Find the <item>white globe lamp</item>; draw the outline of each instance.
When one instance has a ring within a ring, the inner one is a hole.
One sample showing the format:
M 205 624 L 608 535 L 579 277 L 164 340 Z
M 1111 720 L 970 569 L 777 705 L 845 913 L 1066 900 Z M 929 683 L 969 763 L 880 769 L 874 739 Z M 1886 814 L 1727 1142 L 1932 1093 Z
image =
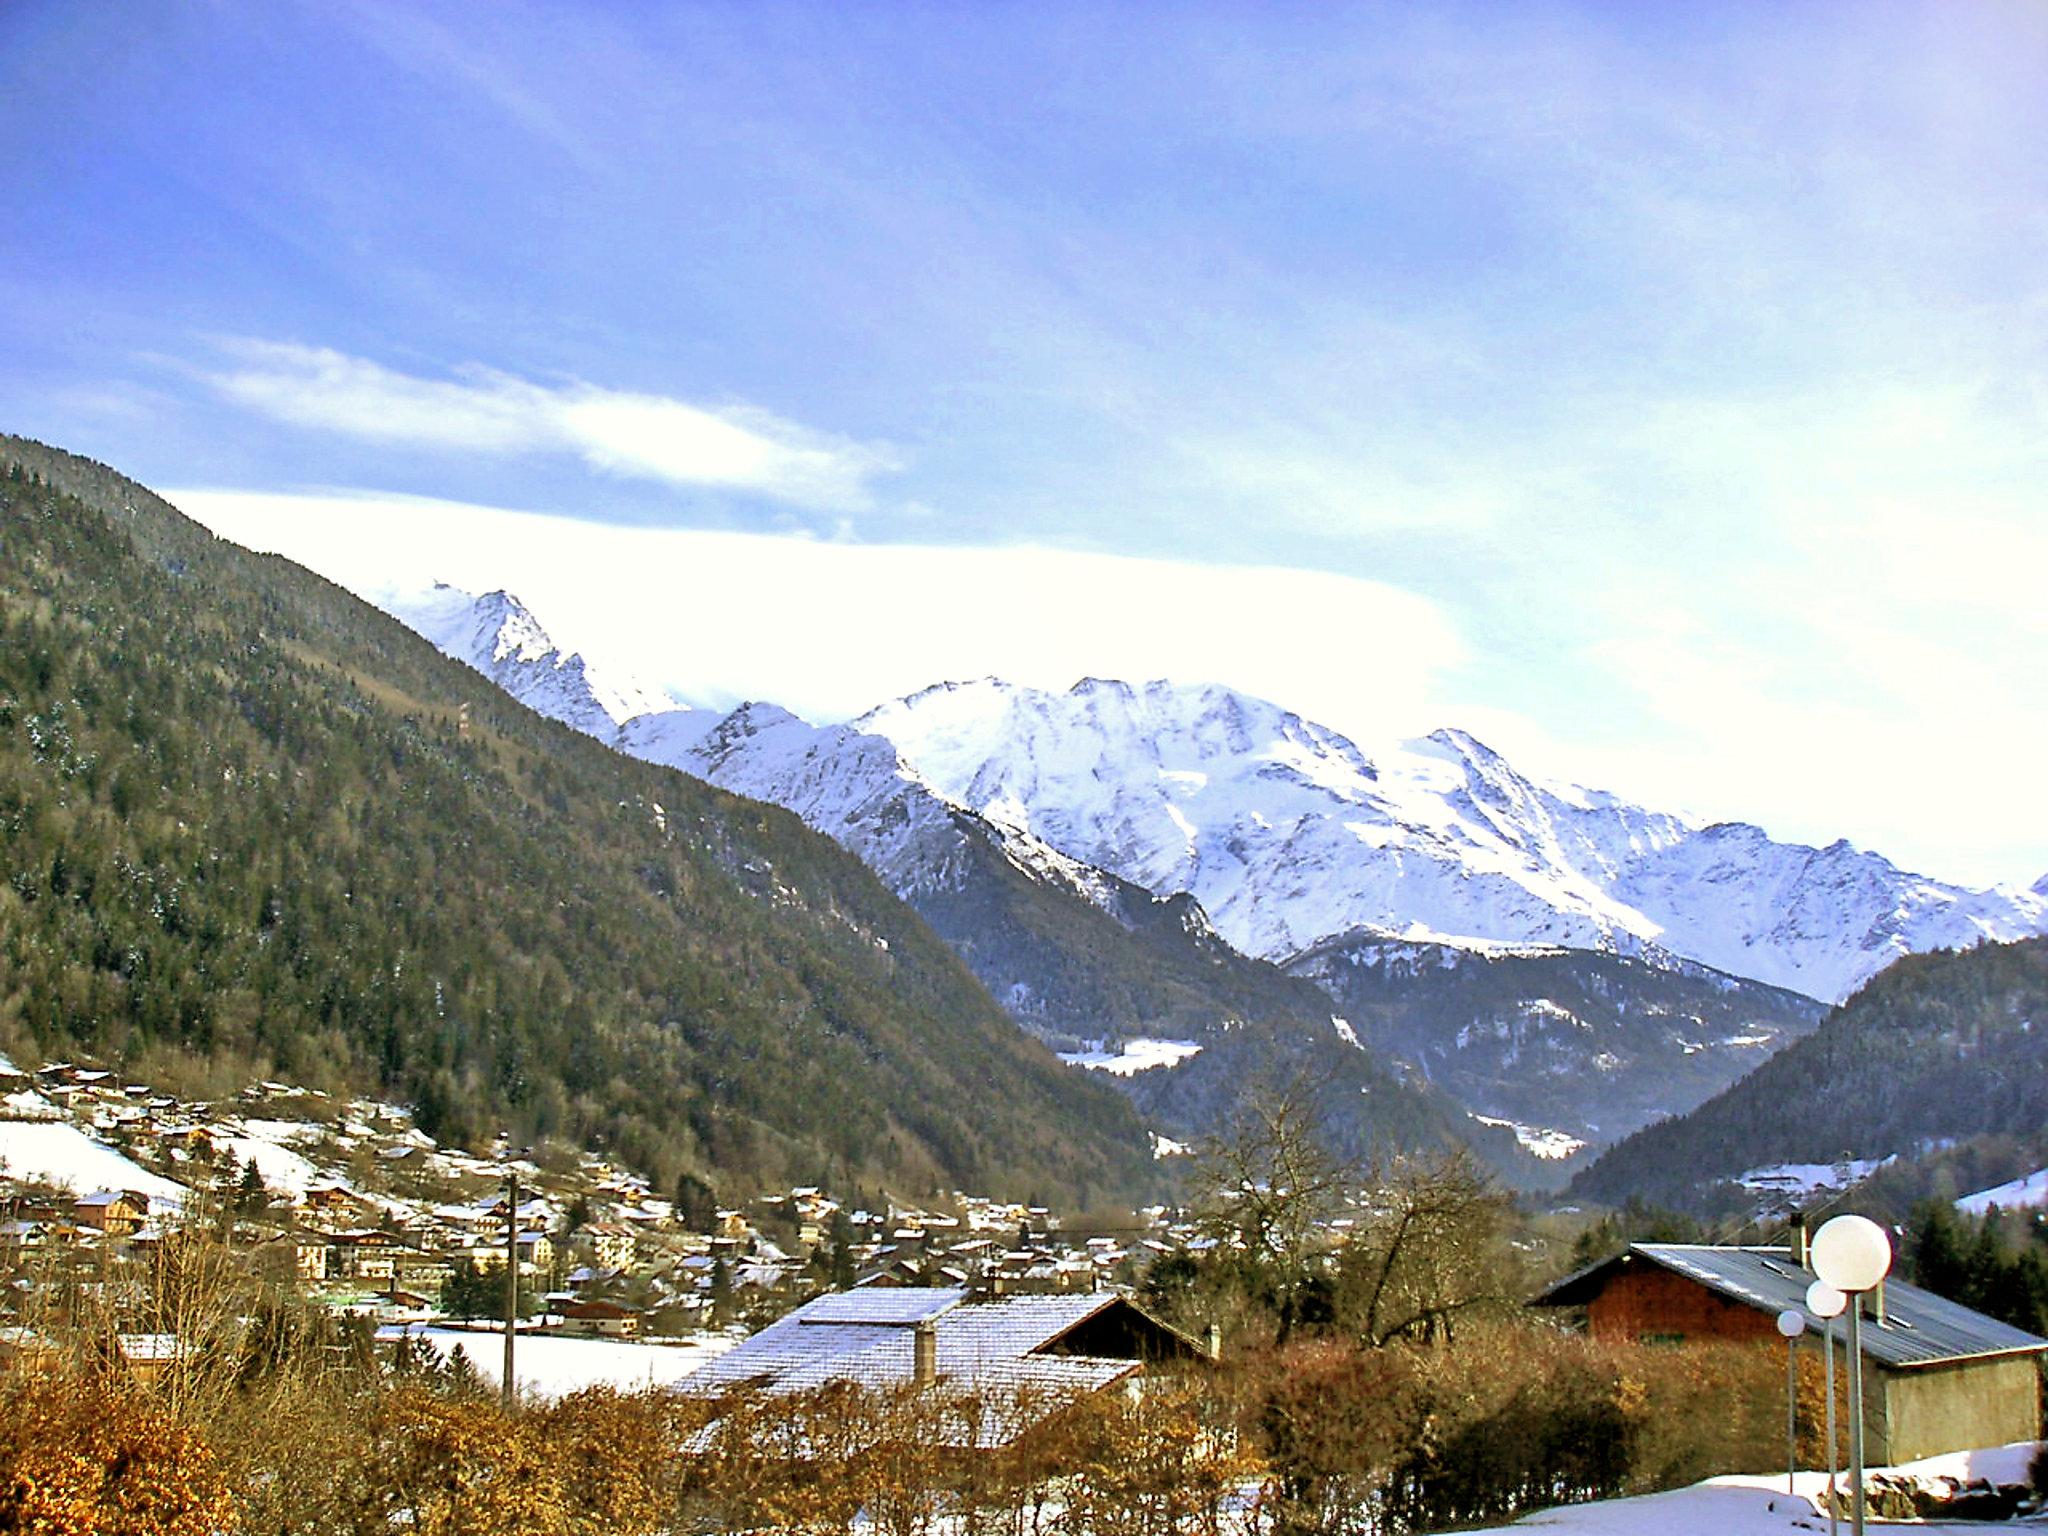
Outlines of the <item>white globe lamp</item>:
M 1875 1222 L 1856 1214 L 1833 1217 L 1818 1230 L 1811 1243 L 1811 1262 L 1814 1273 L 1831 1288 L 1846 1294 L 1860 1293 L 1875 1287 L 1890 1270 L 1893 1254 L 1889 1235 Z
M 1810 1251 L 1811 1266 L 1821 1282 L 1850 1298 L 1848 1340 L 1852 1490 L 1852 1528 L 1856 1536 L 1864 1536 L 1866 1510 L 1860 1324 L 1862 1294 L 1877 1286 L 1889 1271 L 1894 1253 L 1889 1235 L 1880 1225 L 1860 1215 L 1841 1215 L 1828 1220 L 1814 1236 Z
M 1815 1280 L 1807 1289 L 1805 1296 L 1805 1309 L 1812 1315 L 1825 1321 L 1838 1316 L 1847 1308 L 1847 1298 L 1844 1293 L 1821 1280 Z

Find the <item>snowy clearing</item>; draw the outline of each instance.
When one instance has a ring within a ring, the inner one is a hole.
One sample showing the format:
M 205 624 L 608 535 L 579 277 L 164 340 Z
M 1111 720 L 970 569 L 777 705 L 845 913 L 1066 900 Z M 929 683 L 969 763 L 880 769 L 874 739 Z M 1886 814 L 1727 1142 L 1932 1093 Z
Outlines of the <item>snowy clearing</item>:
M 153 1199 L 180 1206 L 188 1194 L 183 1186 L 145 1169 L 68 1123 L 16 1121 L 0 1121 L 0 1171 L 12 1179 L 53 1184 L 83 1194 L 111 1188 L 149 1195 Z
M 1062 1061 L 1085 1069 L 1105 1071 L 1118 1076 L 1131 1076 L 1143 1071 L 1159 1068 L 1170 1068 L 1200 1052 L 1202 1047 L 1198 1042 L 1143 1038 L 1134 1038 L 1126 1041 L 1122 1052 L 1111 1054 L 1098 1046 L 1094 1050 L 1076 1053 L 1059 1053 Z
M 552 1400 L 591 1386 L 608 1386 L 627 1391 L 665 1385 L 680 1379 L 729 1349 L 738 1341 L 723 1335 L 699 1335 L 681 1344 L 665 1345 L 521 1333 L 515 1348 L 515 1368 L 521 1392 Z M 502 1380 L 503 1333 L 439 1328 L 410 1329 L 413 1339 L 425 1341 L 445 1355 L 450 1348 L 460 1348 L 483 1379 L 495 1386 Z M 380 1330 L 380 1336 L 395 1335 L 397 1330 Z
M 324 1182 L 325 1177 L 316 1166 L 301 1154 L 274 1140 L 251 1134 L 222 1138 L 215 1143 L 218 1150 L 232 1152 L 237 1161 L 244 1166 L 254 1162 L 266 1187 L 301 1198 L 314 1183 Z M 252 1123 L 246 1128 L 254 1133 L 258 1123 Z
M 1728 1475 L 1665 1493 L 1537 1511 L 1510 1526 L 1490 1528 L 1495 1533 L 1549 1532 L 1559 1536 L 1786 1536 L 1827 1531 L 1827 1518 L 1816 1502 L 1828 1486 L 1825 1472 L 1801 1472 L 1796 1482 L 1797 1496 L 1788 1495 L 1783 1474 Z M 2025 1483 L 2034 1441 L 1939 1456 L 1889 1469 L 1933 1486 L 1946 1476 L 1968 1481 L 1984 1478 L 1999 1484 Z M 1982 1521 L 1918 1522 L 1902 1527 L 1888 1521 L 1885 1528 L 1907 1528 L 1923 1536 L 1955 1536 L 1997 1528 Z M 1845 1518 L 1839 1528 L 1846 1534 L 1849 1525 Z
M 1972 1215 L 1981 1215 L 1993 1205 L 2002 1210 L 2033 1209 L 2048 1205 L 2048 1169 L 2042 1169 L 2006 1183 L 1959 1198 L 1955 1203 L 1957 1209 Z
M 1523 1125 L 1508 1119 L 1471 1114 L 1472 1119 L 1488 1126 L 1511 1129 L 1524 1150 L 1539 1158 L 1549 1160 L 1564 1160 L 1584 1149 L 1589 1143 L 1561 1130 Z
M 1738 1176 L 1737 1183 L 1754 1191 L 1766 1190 L 1805 1194 L 1825 1189 L 1842 1189 L 1858 1183 L 1895 1158 L 1889 1157 L 1879 1160 L 1855 1159 L 1836 1164 L 1788 1163 L 1754 1168 Z

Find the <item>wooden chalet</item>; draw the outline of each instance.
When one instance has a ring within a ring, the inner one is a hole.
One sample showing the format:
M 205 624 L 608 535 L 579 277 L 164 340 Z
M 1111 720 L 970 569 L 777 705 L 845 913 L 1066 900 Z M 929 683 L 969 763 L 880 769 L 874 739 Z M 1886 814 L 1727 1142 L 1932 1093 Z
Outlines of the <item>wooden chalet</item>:
M 1890 1280 L 1864 1298 L 1862 1341 L 1866 1432 L 1870 1464 L 1896 1463 L 1948 1452 L 2034 1439 L 2041 1433 L 2040 1366 L 2048 1341 L 1916 1287 Z M 1781 1311 L 1804 1308 L 1805 1291 L 1815 1278 L 1795 1249 L 1641 1243 L 1568 1277 L 1537 1298 L 1536 1305 L 1583 1308 L 1589 1332 L 1597 1339 L 1654 1343 L 1738 1340 L 1783 1348 L 1775 1320 Z M 1819 1346 L 1825 1325 L 1808 1316 L 1806 1339 Z M 1836 1321 L 1835 1349 L 1846 1351 L 1846 1320 Z

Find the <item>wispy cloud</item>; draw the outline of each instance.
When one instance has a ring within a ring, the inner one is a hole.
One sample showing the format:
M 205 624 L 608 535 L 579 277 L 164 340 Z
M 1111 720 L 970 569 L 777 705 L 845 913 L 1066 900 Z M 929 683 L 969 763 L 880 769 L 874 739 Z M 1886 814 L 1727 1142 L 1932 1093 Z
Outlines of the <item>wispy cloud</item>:
M 766 697 L 817 720 L 842 718 L 940 679 L 993 675 L 1060 689 L 1087 675 L 1221 682 L 1272 699 L 1368 739 L 1427 728 L 1440 675 L 1467 657 L 1457 626 L 1431 601 L 1386 583 L 1297 568 L 1210 565 L 1044 548 L 861 544 L 708 530 L 629 528 L 461 503 L 372 495 L 282 495 L 220 490 L 173 490 L 174 502 L 223 536 L 304 562 L 372 600 L 437 577 L 478 591 L 508 586 L 546 616 L 559 642 L 624 664 L 682 697 L 713 705 Z
M 620 476 L 742 491 L 809 509 L 847 511 L 871 505 L 870 480 L 902 466 L 889 448 L 813 431 L 751 406 L 704 407 L 666 396 L 610 390 L 576 380 L 551 387 L 473 364 L 457 368 L 445 379 L 418 377 L 330 349 L 256 340 L 233 340 L 223 346 L 239 366 L 204 375 L 223 396 L 244 407 L 291 424 L 381 443 L 482 453 L 572 453 L 595 469 Z

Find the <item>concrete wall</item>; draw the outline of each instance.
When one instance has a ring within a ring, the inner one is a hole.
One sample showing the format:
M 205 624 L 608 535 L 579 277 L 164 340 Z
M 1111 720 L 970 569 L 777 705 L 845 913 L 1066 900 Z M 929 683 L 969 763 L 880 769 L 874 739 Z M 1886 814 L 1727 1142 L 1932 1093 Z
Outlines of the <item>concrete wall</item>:
M 1866 1368 L 1866 1396 L 1872 1416 L 1866 1427 L 1867 1464 L 1897 1463 L 1954 1450 L 1999 1445 L 2041 1436 L 2039 1369 L 2034 1356 L 2018 1356 L 1897 1371 Z

